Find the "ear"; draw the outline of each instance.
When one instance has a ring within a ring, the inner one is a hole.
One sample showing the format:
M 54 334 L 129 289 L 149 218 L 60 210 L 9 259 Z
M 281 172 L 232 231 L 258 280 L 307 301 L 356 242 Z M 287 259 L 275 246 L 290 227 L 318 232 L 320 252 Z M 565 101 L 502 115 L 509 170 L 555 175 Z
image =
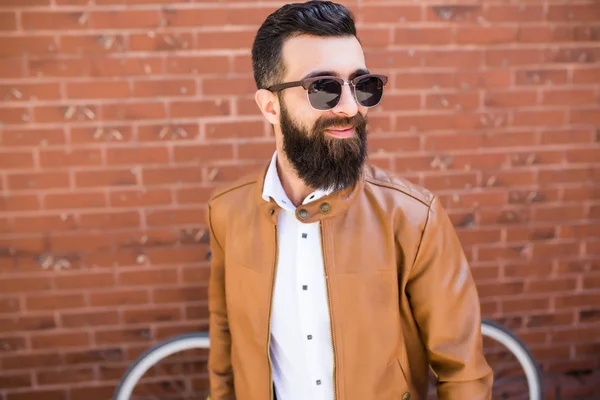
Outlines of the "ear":
M 279 106 L 278 97 L 274 93 L 269 91 L 265 89 L 258 89 L 255 94 L 255 100 L 260 110 L 265 118 L 273 125 L 279 125 Z

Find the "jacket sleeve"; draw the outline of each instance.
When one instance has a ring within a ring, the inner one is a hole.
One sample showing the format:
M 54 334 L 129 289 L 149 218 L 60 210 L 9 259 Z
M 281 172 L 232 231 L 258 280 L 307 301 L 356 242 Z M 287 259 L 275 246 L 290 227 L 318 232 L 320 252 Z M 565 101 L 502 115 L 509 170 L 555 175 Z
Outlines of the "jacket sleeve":
M 437 378 L 437 392 L 439 400 L 491 400 L 493 373 L 484 356 L 482 343 L 480 305 L 478 294 L 467 260 L 452 223 L 436 196 L 434 197 L 430 207 L 421 240 L 407 284 L 407 290 L 413 312 L 428 352 L 431 366 Z
M 207 220 L 210 233 L 211 265 L 208 292 L 209 326 L 210 348 L 208 362 L 208 367 L 210 390 L 210 400 L 234 400 L 233 371 L 231 361 L 231 340 L 227 316 L 224 259 L 224 251 L 217 239 L 213 227 L 214 219 L 211 215 L 211 210 L 209 205 Z

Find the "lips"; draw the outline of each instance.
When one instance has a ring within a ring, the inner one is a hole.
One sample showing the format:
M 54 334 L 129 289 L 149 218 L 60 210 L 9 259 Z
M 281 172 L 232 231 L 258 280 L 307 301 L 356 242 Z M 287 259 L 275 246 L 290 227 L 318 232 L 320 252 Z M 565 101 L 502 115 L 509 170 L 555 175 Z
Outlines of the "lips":
M 342 128 L 331 128 L 327 129 L 327 132 L 333 136 L 343 138 L 351 137 L 354 133 L 354 127 L 344 127 Z

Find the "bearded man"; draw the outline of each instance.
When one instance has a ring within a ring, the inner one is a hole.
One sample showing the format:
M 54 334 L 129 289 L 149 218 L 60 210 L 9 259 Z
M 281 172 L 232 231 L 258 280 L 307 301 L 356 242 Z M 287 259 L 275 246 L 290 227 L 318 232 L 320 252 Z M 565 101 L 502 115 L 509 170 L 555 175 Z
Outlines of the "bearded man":
M 252 61 L 257 88 L 255 100 L 263 116 L 272 124 L 275 137 L 274 154 L 261 170 L 214 192 L 209 202 L 208 219 L 212 257 L 209 290 L 210 332 L 209 376 L 211 400 L 425 400 L 427 393 L 429 367 L 436 374 L 438 399 L 491 399 L 492 373 L 483 355 L 479 298 L 470 270 L 452 224 L 436 195 L 401 178 L 393 176 L 367 162 L 367 111 L 380 103 L 388 78 L 368 69 L 351 13 L 344 6 L 326 1 L 287 4 L 268 16 L 258 31 L 252 49 Z

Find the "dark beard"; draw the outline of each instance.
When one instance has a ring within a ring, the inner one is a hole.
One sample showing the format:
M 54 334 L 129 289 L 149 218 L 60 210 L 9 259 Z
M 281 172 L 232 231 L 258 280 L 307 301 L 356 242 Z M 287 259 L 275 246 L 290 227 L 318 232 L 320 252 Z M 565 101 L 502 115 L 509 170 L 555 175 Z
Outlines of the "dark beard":
M 284 103 L 282 101 L 280 121 L 283 139 L 283 150 L 295 171 L 307 186 L 315 190 L 336 190 L 355 185 L 360 178 L 363 165 L 367 156 L 366 129 L 366 118 L 359 113 L 352 117 L 325 118 L 321 117 L 316 121 L 310 132 L 298 126 L 291 118 Z M 354 127 L 355 133 L 351 138 L 340 139 L 328 136 L 325 132 L 326 128 L 348 126 Z

